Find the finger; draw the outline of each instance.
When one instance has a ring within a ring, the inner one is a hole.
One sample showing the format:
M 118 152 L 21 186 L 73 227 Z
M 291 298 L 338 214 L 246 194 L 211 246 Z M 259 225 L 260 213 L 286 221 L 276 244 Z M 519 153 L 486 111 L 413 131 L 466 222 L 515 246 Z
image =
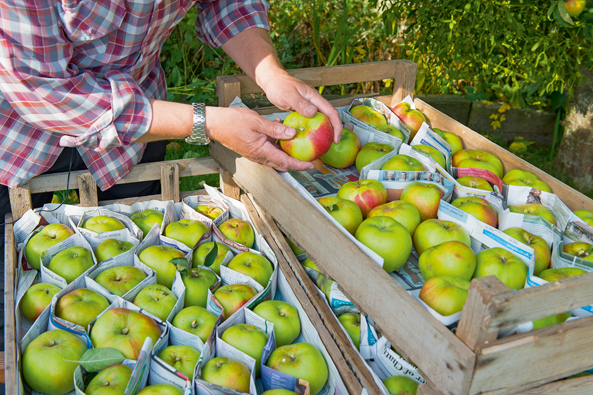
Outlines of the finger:
M 256 131 L 266 135 L 274 139 L 286 140 L 294 137 L 296 133 L 295 129 L 278 122 L 273 122 L 261 117 L 260 122 L 256 130 Z
M 269 142 L 266 142 L 262 147 L 260 153 L 266 162 L 267 161 L 266 165 L 270 166 L 280 171 L 296 170 L 299 171 L 313 169 L 314 165 L 310 162 L 304 162 L 296 159 L 288 155 Z
M 329 117 L 334 131 L 334 143 L 337 144 L 340 142 L 340 138 L 342 133 L 342 122 L 340 118 L 339 113 L 330 103 L 315 91 L 315 93 L 310 99 L 311 102 L 315 104 L 319 111 Z
M 286 97 L 286 102 L 296 111 L 303 116 L 309 118 L 314 117 L 317 112 L 318 112 L 318 108 L 303 96 L 297 91 L 294 91 Z

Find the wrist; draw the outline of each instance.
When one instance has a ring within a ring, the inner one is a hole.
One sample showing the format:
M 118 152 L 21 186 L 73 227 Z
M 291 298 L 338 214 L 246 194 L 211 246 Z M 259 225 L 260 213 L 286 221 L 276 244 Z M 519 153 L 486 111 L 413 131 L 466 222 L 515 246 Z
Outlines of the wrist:
M 209 106 L 205 106 L 205 132 L 207 137 L 212 140 L 216 140 L 216 135 L 215 131 L 216 127 L 216 122 L 220 108 Z
M 256 79 L 256 83 L 260 86 L 265 93 L 268 93 L 268 89 L 273 85 L 275 80 L 280 77 L 291 77 L 288 73 L 281 65 L 277 58 L 275 57 L 270 57 L 264 61 L 257 67 L 255 75 Z

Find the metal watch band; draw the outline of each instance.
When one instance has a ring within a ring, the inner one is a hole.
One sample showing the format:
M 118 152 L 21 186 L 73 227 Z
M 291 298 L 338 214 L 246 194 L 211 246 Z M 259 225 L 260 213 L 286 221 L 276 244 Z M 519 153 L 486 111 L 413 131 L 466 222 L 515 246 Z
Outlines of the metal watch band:
M 192 103 L 193 113 L 193 124 L 192 131 L 191 135 L 185 138 L 186 142 L 193 145 L 204 145 L 208 144 L 210 140 L 206 135 L 205 128 L 205 103 Z

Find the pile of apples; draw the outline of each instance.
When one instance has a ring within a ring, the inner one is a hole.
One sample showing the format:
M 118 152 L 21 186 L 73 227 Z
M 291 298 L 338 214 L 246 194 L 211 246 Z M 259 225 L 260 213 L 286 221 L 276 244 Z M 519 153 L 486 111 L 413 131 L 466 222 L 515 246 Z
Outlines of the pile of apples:
M 131 302 L 151 315 L 124 308 L 115 308 L 105 311 L 111 304 L 106 297 L 91 289 L 79 288 L 60 297 L 56 303 L 55 314 L 59 318 L 82 327 L 89 332 L 93 348 L 115 348 L 127 359 L 136 361 L 147 336 L 155 344 L 162 334 L 159 324 L 153 317 L 198 337 L 206 344 L 217 324 L 219 318 L 206 309 L 209 290 L 219 283 L 220 267 L 226 256 L 233 251 L 221 242 L 208 242 L 196 245 L 209 228 L 200 221 L 184 219 L 167 225 L 164 234 L 194 250 L 191 265 L 179 269 L 174 258 L 184 258 L 186 253 L 170 246 L 154 245 L 146 248 L 137 255 L 140 261 L 156 272 L 156 284 L 145 286 Z M 328 378 L 327 365 L 320 351 L 309 343 L 293 343 L 301 331 L 298 309 L 285 302 L 269 300 L 255 306 L 254 313 L 273 323 L 276 347 L 265 364 L 271 368 L 309 382 L 312 394 L 320 392 Z M 88 345 L 72 333 L 62 330 L 50 330 L 37 337 L 23 350 L 22 375 L 25 382 L 33 390 L 49 394 L 64 394 L 74 390 L 73 374 Z M 93 252 L 81 247 L 71 247 L 55 255 L 48 268 L 70 283 L 93 266 L 93 253 L 100 264 L 135 247 L 132 243 L 107 238 Z M 251 372 L 242 362 L 221 355 L 208 361 L 201 369 L 201 380 L 244 393 L 249 393 Z M 229 327 L 222 335 L 222 340 L 255 359 L 258 377 L 264 347 L 268 341 L 268 334 L 254 325 L 240 324 Z M 121 298 L 147 278 L 145 272 L 133 266 L 120 266 L 104 270 L 94 280 L 113 295 Z M 102 370 L 86 385 L 86 395 L 108 394 L 124 394 L 132 373 L 128 366 L 117 364 Z M 64 224 L 49 224 L 31 238 L 25 248 L 26 260 L 39 271 L 41 253 L 75 233 Z M 274 267 L 268 259 L 252 252 L 240 252 L 227 264 L 229 268 L 250 277 L 265 288 L 272 277 Z M 22 298 L 21 311 L 28 320 L 35 321 L 61 289 L 54 284 L 38 283 L 29 288 Z M 219 287 L 213 294 L 227 318 L 239 310 L 259 292 L 249 284 L 230 284 Z M 158 358 L 176 369 L 191 381 L 201 352 L 188 345 L 170 345 L 157 354 Z M 228 239 L 249 248 L 254 245 L 255 233 L 248 221 L 233 217 L 219 225 L 220 232 Z M 108 216 L 97 216 L 87 220 L 82 227 L 97 233 L 126 229 L 125 223 Z M 132 220 L 146 235 L 155 224 L 162 226 L 163 213 L 157 210 L 146 210 L 132 216 Z M 184 307 L 178 314 L 171 316 L 178 299 L 171 289 L 178 269 L 186 289 Z M 183 390 L 172 385 L 147 386 L 139 394 L 145 395 L 156 394 L 169 395 L 182 394 Z M 200 205 L 195 210 L 214 219 L 224 212 L 221 208 L 209 205 Z M 270 390 L 267 395 L 279 394 L 278 390 Z

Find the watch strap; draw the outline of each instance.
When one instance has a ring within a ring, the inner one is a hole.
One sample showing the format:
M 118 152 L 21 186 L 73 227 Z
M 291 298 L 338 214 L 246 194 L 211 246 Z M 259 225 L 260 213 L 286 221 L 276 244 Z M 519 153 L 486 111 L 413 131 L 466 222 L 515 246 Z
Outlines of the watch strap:
M 191 135 L 185 138 L 186 142 L 193 145 L 204 145 L 208 144 L 210 140 L 206 135 L 205 128 L 205 103 L 192 103 L 193 113 L 193 123 Z

